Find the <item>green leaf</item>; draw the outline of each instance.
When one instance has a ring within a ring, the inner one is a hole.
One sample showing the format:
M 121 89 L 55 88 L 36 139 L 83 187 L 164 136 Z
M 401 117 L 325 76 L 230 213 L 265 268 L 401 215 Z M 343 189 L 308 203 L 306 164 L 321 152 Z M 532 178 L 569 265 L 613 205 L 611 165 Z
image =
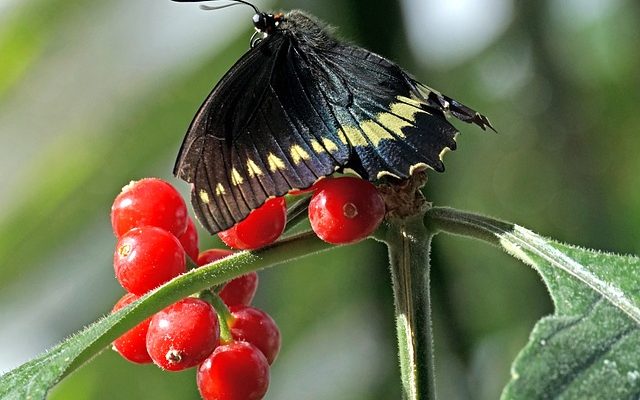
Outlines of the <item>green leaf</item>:
M 539 272 L 548 288 L 555 305 L 555 313 L 540 320 L 536 325 L 525 348 L 521 352 L 512 366 L 512 378 L 502 394 L 502 399 L 629 399 L 640 397 L 640 280 L 640 261 L 639 257 L 615 255 L 562 244 L 542 237 L 524 228 L 488 218 L 447 209 L 433 209 L 427 221 L 442 230 L 474 237 L 495 243 Z
M 233 278 L 249 272 L 279 264 L 334 247 L 319 240 L 315 235 L 308 232 L 281 241 L 270 247 L 254 252 L 242 252 L 184 274 L 146 295 L 138 301 L 123 309 L 98 321 L 36 358 L 0 377 L 0 399 L 44 399 L 48 391 L 64 377 L 99 353 L 115 339 L 147 317 L 178 300 L 209 287 L 220 284 Z
M 516 226 L 513 231 L 502 235 L 502 244 L 508 252 L 535 268 L 541 275 L 549 290 L 555 305 L 555 314 L 543 319 L 536 324 L 529 341 L 516 360 L 512 368 L 512 379 L 503 393 L 502 399 L 536 399 L 540 398 L 569 399 L 627 399 L 640 397 L 640 279 L 640 261 L 637 257 L 608 254 L 561 244 L 541 237 L 523 228 Z

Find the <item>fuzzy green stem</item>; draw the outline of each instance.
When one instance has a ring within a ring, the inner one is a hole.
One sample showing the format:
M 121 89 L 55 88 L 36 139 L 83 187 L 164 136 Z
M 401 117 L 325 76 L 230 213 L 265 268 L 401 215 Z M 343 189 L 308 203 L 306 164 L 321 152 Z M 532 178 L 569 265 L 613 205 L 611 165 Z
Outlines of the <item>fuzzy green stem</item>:
M 152 314 L 181 299 L 249 272 L 286 262 L 335 247 L 321 241 L 312 232 L 305 232 L 285 239 L 267 248 L 254 252 L 239 252 L 232 256 L 192 270 L 144 296 L 136 302 L 113 314 L 107 316 L 40 356 L 0 377 L 0 397 L 4 398 L 16 394 L 12 398 L 44 398 L 46 390 L 98 353 L 118 337 Z M 432 208 L 424 215 L 424 226 L 420 217 L 402 221 L 396 221 L 378 230 L 375 237 L 386 242 L 390 250 L 396 304 L 403 384 L 405 399 L 435 399 L 433 355 L 429 289 L 429 247 L 432 236 L 441 231 L 472 237 L 498 245 L 498 236 L 513 229 L 513 225 L 486 217 L 445 208 Z M 57 369 L 52 372 L 42 366 L 55 365 Z
M 513 230 L 513 224 L 494 219 L 489 217 L 444 207 L 436 207 L 428 210 L 425 216 L 425 225 L 435 234 L 442 232 L 478 239 L 499 246 L 499 235 Z
M 233 338 L 231 333 L 230 326 L 233 322 L 234 318 L 227 306 L 218 294 L 210 290 L 205 290 L 200 293 L 199 297 L 213 306 L 216 311 L 218 317 L 220 328 L 220 339 L 223 344 L 232 342 Z
M 306 232 L 278 242 L 273 245 L 254 252 L 239 252 L 233 255 L 190 271 L 176 278 L 162 286 L 150 292 L 137 301 L 105 318 L 115 323 L 100 325 L 104 330 L 103 334 L 77 355 L 60 376 L 64 377 L 84 363 L 124 333 L 149 316 L 181 299 L 250 272 L 280 264 L 336 247 L 322 241 L 312 232 Z
M 384 241 L 388 244 L 395 302 L 396 325 L 404 400 L 432 400 L 436 399 L 435 374 L 429 280 L 429 258 L 430 244 L 433 234 L 427 230 L 423 222 L 424 215 L 390 221 L 390 227 L 385 231 Z

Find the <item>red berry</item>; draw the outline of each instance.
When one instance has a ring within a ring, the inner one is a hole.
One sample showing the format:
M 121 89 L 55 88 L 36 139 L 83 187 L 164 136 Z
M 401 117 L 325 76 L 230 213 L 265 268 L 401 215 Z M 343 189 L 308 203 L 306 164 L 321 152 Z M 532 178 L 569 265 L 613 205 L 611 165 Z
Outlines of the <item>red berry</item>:
M 231 255 L 235 252 L 225 249 L 208 249 L 199 254 L 197 258 L 197 265 L 202 266 L 208 264 L 226 257 Z
M 186 271 L 185 260 L 185 253 L 179 241 L 171 233 L 159 228 L 146 226 L 139 228 L 134 228 L 121 237 L 117 243 L 114 255 L 114 267 L 117 280 L 128 291 L 137 295 L 141 295 L 159 286 Z
M 251 273 L 241 276 L 232 280 L 225 284 L 225 285 L 219 293 L 219 295 L 228 307 L 239 306 L 247 306 L 251 304 L 256 293 L 259 281 L 258 273 L 252 271 Z
M 148 318 L 121 336 L 113 342 L 113 349 L 126 359 L 134 363 L 143 364 L 151 363 L 152 360 L 146 349 L 146 338 L 151 318 Z M 140 298 L 134 294 L 126 293 L 114 306 L 112 312 L 114 313 Z
M 111 211 L 111 220 L 114 233 L 118 238 L 133 228 L 144 226 L 154 226 L 167 230 L 177 237 L 183 234 L 187 228 L 187 208 L 179 192 L 168 183 L 156 178 L 148 178 L 132 182 L 123 188 L 121 193 L 115 198 Z
M 384 201 L 374 185 L 367 181 L 353 177 L 343 177 L 334 179 L 326 179 L 322 180 L 311 200 L 309 207 L 309 216 L 312 228 L 321 239 L 329 243 L 338 244 L 354 243 L 367 237 L 378 227 L 385 215 L 385 206 Z
M 199 367 L 197 375 L 197 385 L 203 400 L 261 400 L 267 392 L 269 384 L 269 365 L 263 354 L 251 344 L 243 342 L 233 342 L 226 345 L 219 346 Z
M 263 206 L 251 212 L 247 218 L 228 230 L 218 234 L 222 241 L 229 246 L 236 249 L 247 250 L 254 250 L 270 244 L 276 241 L 280 236 L 284 230 L 286 223 L 286 203 L 283 197 L 268 200 Z
M 251 273 L 241 276 L 230 281 L 223 287 L 219 294 L 222 299 L 228 307 L 243 305 L 247 306 L 251 304 L 257 290 L 259 280 L 257 272 L 251 272 Z M 201 253 L 198 258 L 198 265 L 202 266 L 218 260 L 233 254 L 233 252 L 225 249 L 210 249 Z
M 202 300 L 189 297 L 177 302 L 154 315 L 150 323 L 146 341 L 146 348 L 154 363 L 164 370 L 177 371 L 192 367 L 204 361 L 213 351 L 219 340 L 219 328 L 217 315 L 210 304 Z
M 239 306 L 241 307 L 231 307 L 231 312 L 234 318 L 229 327 L 234 340 L 248 342 L 255 346 L 263 353 L 269 364 L 274 362 L 280 350 L 281 340 L 280 332 L 274 320 L 265 312 L 256 308 Z
M 189 217 L 187 227 L 185 233 L 178 237 L 178 238 L 184 249 L 187 255 L 196 263 L 198 258 L 199 253 L 198 242 L 198 232 L 196 227 L 193 221 Z

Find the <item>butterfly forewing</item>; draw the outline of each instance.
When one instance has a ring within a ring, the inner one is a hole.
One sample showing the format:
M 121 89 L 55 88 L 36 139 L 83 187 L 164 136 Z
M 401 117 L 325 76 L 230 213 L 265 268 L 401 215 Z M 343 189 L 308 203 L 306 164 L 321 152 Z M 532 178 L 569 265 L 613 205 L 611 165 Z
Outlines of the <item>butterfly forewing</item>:
M 208 97 L 196 115 L 183 142 L 174 170 L 174 174 L 192 184 L 192 204 L 200 222 L 212 233 L 226 229 L 246 217 L 251 210 L 256 208 L 273 194 L 260 189 L 261 185 L 248 183 L 247 173 L 244 169 L 240 170 L 236 166 L 251 152 L 251 148 L 246 146 L 238 153 L 238 140 L 249 134 L 251 129 L 250 122 L 256 120 L 261 98 L 264 98 L 268 84 L 268 74 L 276 60 L 273 56 L 283 43 L 283 37 L 274 37 L 273 40 L 265 41 L 242 57 L 227 73 Z M 274 182 L 270 181 L 265 183 L 268 188 L 275 188 Z M 258 148 L 263 148 L 265 144 L 255 143 Z
M 261 43 L 238 62 L 212 92 L 196 116 L 185 139 L 174 171 L 177 176 L 193 184 L 192 201 L 199 220 L 212 233 L 227 229 L 243 219 L 269 197 L 283 195 L 292 189 L 307 188 L 321 177 L 329 175 L 348 161 L 348 148 L 338 140 L 335 123 L 324 114 L 330 109 L 314 85 L 306 86 L 310 78 L 301 71 L 309 67 L 290 62 L 293 44 L 288 36 L 276 34 Z

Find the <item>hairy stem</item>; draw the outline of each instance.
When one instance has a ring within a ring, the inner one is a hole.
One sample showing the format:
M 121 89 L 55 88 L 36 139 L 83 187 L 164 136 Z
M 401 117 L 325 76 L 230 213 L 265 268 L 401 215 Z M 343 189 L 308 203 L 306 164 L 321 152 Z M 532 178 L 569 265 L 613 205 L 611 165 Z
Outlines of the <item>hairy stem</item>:
M 420 215 L 391 221 L 389 227 L 385 232 L 384 241 L 388 244 L 395 302 L 396 323 L 403 390 L 403 397 L 407 400 L 431 400 L 436 399 L 435 374 L 429 281 L 429 259 L 430 243 L 433 235 L 425 226 L 423 222 L 424 215 Z
M 227 306 L 219 295 L 211 290 L 207 289 L 201 292 L 199 296 L 202 300 L 206 301 L 214 307 L 218 318 L 220 330 L 220 342 L 223 344 L 229 343 L 233 341 L 233 339 L 230 328 L 230 324 L 233 322 L 234 318 Z
M 275 244 L 260 250 L 252 252 L 241 252 L 190 271 L 178 277 L 147 294 L 137 301 L 106 318 L 115 322 L 111 324 L 103 324 L 104 333 L 94 342 L 75 357 L 61 375 L 65 376 L 87 361 L 121 335 L 149 316 L 181 299 L 250 272 L 280 264 L 336 247 L 320 240 L 311 232 L 306 232 L 283 240 Z
M 442 232 L 474 238 L 499 246 L 500 242 L 499 235 L 512 231 L 514 226 L 513 224 L 494 219 L 489 217 L 444 207 L 438 207 L 429 209 L 426 213 L 424 221 L 429 230 L 435 234 Z

